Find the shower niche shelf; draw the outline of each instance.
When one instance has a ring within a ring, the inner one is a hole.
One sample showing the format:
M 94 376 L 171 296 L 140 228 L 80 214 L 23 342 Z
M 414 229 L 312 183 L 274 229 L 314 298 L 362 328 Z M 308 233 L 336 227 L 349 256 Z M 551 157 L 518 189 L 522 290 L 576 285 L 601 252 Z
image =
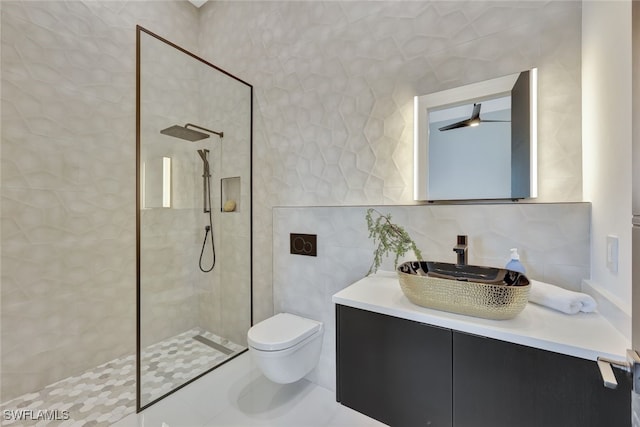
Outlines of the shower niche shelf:
M 225 213 L 240 212 L 241 208 L 240 200 L 241 192 L 240 190 L 241 186 L 241 177 L 227 177 L 221 179 L 221 212 Z

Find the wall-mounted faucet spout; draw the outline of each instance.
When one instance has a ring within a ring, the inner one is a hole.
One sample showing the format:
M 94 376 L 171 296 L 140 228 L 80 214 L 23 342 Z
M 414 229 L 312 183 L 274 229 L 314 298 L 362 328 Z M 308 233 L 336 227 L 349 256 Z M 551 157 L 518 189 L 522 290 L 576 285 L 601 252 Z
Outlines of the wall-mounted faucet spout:
M 457 258 L 456 265 L 460 266 L 467 265 L 467 256 L 468 252 L 467 237 L 466 235 L 457 235 L 457 243 L 453 250 L 457 254 Z

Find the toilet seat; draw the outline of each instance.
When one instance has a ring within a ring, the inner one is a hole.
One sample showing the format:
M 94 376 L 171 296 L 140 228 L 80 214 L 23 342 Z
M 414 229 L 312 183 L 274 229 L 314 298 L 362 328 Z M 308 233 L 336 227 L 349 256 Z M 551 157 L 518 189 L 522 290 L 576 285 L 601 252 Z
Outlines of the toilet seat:
M 322 323 L 288 313 L 280 313 L 255 325 L 250 329 L 247 336 L 249 345 L 255 349 L 265 351 L 274 351 L 283 350 L 292 347 L 321 330 Z

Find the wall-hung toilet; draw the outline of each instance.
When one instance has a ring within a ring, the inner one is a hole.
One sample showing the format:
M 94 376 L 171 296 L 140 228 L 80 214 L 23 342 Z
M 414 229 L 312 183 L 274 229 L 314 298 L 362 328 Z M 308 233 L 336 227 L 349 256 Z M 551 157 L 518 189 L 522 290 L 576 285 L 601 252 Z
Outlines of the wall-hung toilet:
M 265 376 L 273 382 L 284 384 L 291 383 L 299 380 L 312 371 L 318 362 L 322 345 L 323 323 L 288 313 L 280 313 L 251 327 L 247 334 L 250 353 Z

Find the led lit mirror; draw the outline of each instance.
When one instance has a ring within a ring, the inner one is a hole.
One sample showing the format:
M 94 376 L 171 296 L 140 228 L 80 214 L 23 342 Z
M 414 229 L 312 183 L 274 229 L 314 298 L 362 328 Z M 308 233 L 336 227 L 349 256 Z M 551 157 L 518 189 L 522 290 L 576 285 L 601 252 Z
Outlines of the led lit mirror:
M 537 69 L 527 71 L 422 96 L 416 96 L 414 100 L 414 199 L 424 201 L 515 199 L 533 198 L 537 196 Z

